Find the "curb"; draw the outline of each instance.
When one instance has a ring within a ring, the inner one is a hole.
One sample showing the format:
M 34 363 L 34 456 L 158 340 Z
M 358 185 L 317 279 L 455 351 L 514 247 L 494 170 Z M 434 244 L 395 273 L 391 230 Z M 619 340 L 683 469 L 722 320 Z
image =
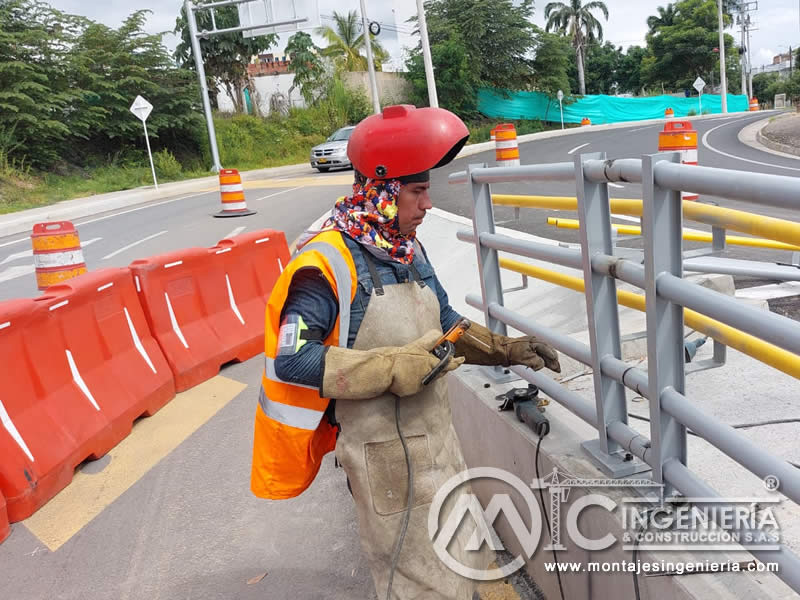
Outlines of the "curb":
M 756 136 L 757 141 L 768 148 L 782 153 L 791 155 L 796 158 L 800 158 L 800 148 L 781 143 L 770 139 L 770 138 L 762 133 L 763 130 L 766 126 L 766 124 L 757 131 Z
M 766 118 L 754 122 L 741 129 L 738 134 L 737 138 L 742 143 L 757 150 L 771 154 L 797 160 L 800 159 L 800 149 L 793 149 L 794 153 L 784 151 L 779 147 L 788 148 L 792 148 L 787 146 L 770 140 L 761 134 L 761 130 L 769 124 L 771 118 Z M 782 118 L 786 115 L 778 115 L 778 118 Z

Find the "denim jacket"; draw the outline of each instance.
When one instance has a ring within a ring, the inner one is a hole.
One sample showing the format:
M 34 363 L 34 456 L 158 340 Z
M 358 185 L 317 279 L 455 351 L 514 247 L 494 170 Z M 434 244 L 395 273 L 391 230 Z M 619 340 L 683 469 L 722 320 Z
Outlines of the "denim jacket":
M 323 331 L 322 339 L 326 338 L 334 326 L 338 313 L 338 302 L 330 286 L 320 273 L 307 269 L 295 273 L 282 314 L 299 314 L 310 328 Z M 295 354 L 278 356 L 275 365 L 277 375 L 284 381 L 317 387 L 321 387 L 325 348 L 321 341 L 309 341 Z M 351 306 L 350 329 L 347 348 L 352 348 L 372 294 L 373 284 L 365 257 L 359 243 L 343 234 L 345 243 L 350 250 L 356 267 L 358 286 Z M 417 243 L 413 264 L 422 280 L 438 297 L 440 308 L 440 321 L 443 332 L 449 330 L 461 317 L 449 304 L 448 295 L 438 280 L 421 244 Z M 412 269 L 407 265 L 389 260 L 374 259 L 377 271 L 384 286 L 413 281 Z

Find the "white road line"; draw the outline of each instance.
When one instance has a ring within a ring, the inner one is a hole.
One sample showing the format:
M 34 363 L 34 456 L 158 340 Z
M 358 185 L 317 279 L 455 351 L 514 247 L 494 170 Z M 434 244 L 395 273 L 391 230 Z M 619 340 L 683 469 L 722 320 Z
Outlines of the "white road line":
M 744 158 L 725 152 L 711 146 L 708 142 L 708 138 L 711 133 L 720 128 L 734 123 L 732 122 L 728 122 L 717 126 L 711 129 L 704 134 L 702 138 L 702 144 L 710 150 L 718 154 L 737 160 L 754 164 L 775 168 L 796 171 L 800 171 L 800 168 L 795 167 L 791 167 Z M 764 118 L 762 114 L 760 118 Z M 752 121 L 756 120 L 754 117 Z
M 590 142 L 588 142 L 578 146 L 572 149 L 567 152 L 568 155 L 571 155 L 578 150 L 587 146 L 590 145 Z
M 111 258 L 117 255 L 138 245 L 148 241 L 164 234 L 167 233 L 167 229 L 134 242 L 116 250 L 101 258 L 101 260 L 106 260 Z
M 3 282 L 30 274 L 34 273 L 35 269 L 33 265 L 23 265 L 21 266 L 16 266 L 0 271 L 0 282 Z
M 8 263 L 21 258 L 32 257 L 33 255 L 33 249 L 29 249 L 23 251 L 8 255 L 6 258 L 0 261 L 0 265 Z
M 241 226 L 234 229 L 223 237 L 222 239 L 228 239 L 233 237 L 241 233 L 241 232 L 245 230 L 246 226 Z
M 27 238 L 22 238 L 14 240 L 0 244 L 0 247 L 3 247 L 23 242 L 31 240 L 30 239 L 30 237 L 25 237 Z
M 35 268 L 34 265 L 20 265 L 11 267 L 0 272 L 0 282 L 3 282 L 18 278 L 35 272 Z M 81 247 L 84 248 L 94 243 L 103 239 L 101 236 L 97 238 L 93 238 L 82 242 Z M 32 249 L 29 254 L 32 256 Z
M 284 190 L 264 196 L 255 200 L 256 202 L 262 200 L 276 196 L 282 194 L 294 191 L 300 189 L 305 186 L 300 186 L 286 190 Z
M 78 223 L 75 223 L 76 226 L 81 226 L 120 216 L 134 212 L 178 201 L 212 193 L 208 191 L 172 199 L 156 203 L 148 204 L 124 211 Z
M 631 133 L 647 129 L 654 127 L 658 127 L 661 125 L 655 124 L 654 125 L 650 125 L 643 127 L 632 129 L 627 131 L 627 133 Z

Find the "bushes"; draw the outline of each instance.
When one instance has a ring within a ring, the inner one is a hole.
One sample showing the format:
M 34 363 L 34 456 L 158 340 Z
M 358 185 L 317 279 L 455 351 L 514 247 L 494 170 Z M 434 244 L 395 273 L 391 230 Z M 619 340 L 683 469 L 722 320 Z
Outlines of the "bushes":
M 153 160 L 155 169 L 158 177 L 170 180 L 179 178 L 182 172 L 183 168 L 170 151 L 165 148 L 153 154 Z
M 495 120 L 497 121 L 491 121 L 471 122 L 467 124 L 470 132 L 468 143 L 478 143 L 490 140 L 490 132 L 496 125 L 502 122 L 514 123 L 517 135 L 521 135 L 543 131 L 547 128 L 541 120 L 528 120 L 506 121 Z

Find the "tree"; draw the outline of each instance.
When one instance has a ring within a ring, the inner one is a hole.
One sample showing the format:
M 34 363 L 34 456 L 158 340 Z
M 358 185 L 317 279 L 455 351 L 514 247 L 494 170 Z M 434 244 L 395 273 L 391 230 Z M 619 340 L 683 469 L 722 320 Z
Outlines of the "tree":
M 476 71 L 470 62 L 464 45 L 457 33 L 453 32 L 447 40 L 441 41 L 431 47 L 432 61 L 436 76 L 437 95 L 441 107 L 446 108 L 466 119 L 475 118 L 477 111 L 477 90 L 479 83 Z M 426 106 L 428 102 L 428 90 L 421 48 L 412 50 L 406 62 L 407 72 L 403 74 L 412 86 L 411 100 L 418 106 Z
M 550 2 L 545 6 L 546 31 L 556 31 L 568 35 L 575 50 L 578 73 L 579 91 L 582 96 L 586 93 L 585 76 L 585 53 L 587 43 L 602 41 L 603 33 L 602 26 L 592 12 L 596 10 L 600 11 L 608 21 L 608 10 L 604 2 L 597 0 L 582 4 L 582 0 L 569 0 L 569 5 L 562 2 Z
M 589 94 L 614 94 L 619 89 L 619 73 L 624 56 L 621 47 L 615 47 L 610 41 L 603 44 L 589 44 L 586 54 L 586 87 Z
M 642 64 L 647 54 L 647 50 L 639 46 L 630 46 L 627 50 L 626 54 L 620 60 L 617 73 L 618 92 L 627 93 L 631 93 L 637 95 L 641 93 L 643 89 L 642 74 Z
M 296 86 L 299 89 L 308 106 L 312 103 L 314 94 L 324 73 L 324 69 L 319 58 L 319 48 L 314 45 L 311 36 L 304 32 L 298 32 L 289 38 L 285 52 L 292 58 L 287 70 L 294 73 L 293 85 L 289 90 L 289 97 Z
M 562 90 L 566 97 L 570 95 L 570 84 L 568 74 L 570 63 L 571 49 L 567 40 L 562 36 L 540 31 L 537 39 L 533 64 L 534 72 L 534 89 L 548 95 L 551 99 L 556 97 L 558 90 Z
M 719 55 L 713 49 L 719 45 L 718 32 L 718 17 L 716 0 L 681 0 L 675 4 L 675 13 L 672 25 L 660 25 L 646 36 L 648 47 L 648 56 L 642 67 L 642 74 L 646 83 L 668 87 L 674 89 L 691 89 L 692 83 L 697 76 L 703 76 L 708 82 L 718 67 Z M 738 57 L 733 50 L 734 41 L 732 36 L 724 34 L 726 53 L 729 61 L 725 68 L 730 72 L 736 66 Z M 730 16 L 724 15 L 724 21 L 727 27 L 731 22 Z
M 646 19 L 650 34 L 656 34 L 659 28 L 664 27 L 673 26 L 677 12 L 674 4 L 670 3 L 665 7 L 657 7 L 658 16 L 650 16 Z
M 200 46 L 210 90 L 216 90 L 218 82 L 222 84 L 233 101 L 236 112 L 243 112 L 244 108 L 242 90 L 250 82 L 247 69 L 252 57 L 270 48 L 278 39 L 276 34 L 246 38 L 239 32 L 211 36 L 200 40 Z M 217 29 L 226 29 L 240 26 L 237 6 L 225 6 L 212 9 L 195 11 L 198 30 L 211 30 L 213 26 L 211 13 L 213 9 Z M 174 53 L 175 60 L 185 69 L 195 70 L 194 60 L 192 56 L 191 41 L 184 7 L 182 7 L 173 32 L 181 37 Z M 212 0 L 201 0 L 201 4 L 207 4 Z M 217 94 L 211 94 L 213 103 Z
M 324 38 L 329 45 L 321 51 L 322 56 L 332 58 L 338 69 L 346 71 L 364 71 L 368 68 L 366 55 L 361 54 L 362 50 L 366 53 L 366 42 L 363 33 L 359 33 L 359 27 L 360 19 L 355 11 L 349 11 L 346 16 L 333 11 L 333 18 L 335 25 L 335 29 L 328 25 L 317 28 L 316 33 Z M 382 63 L 388 60 L 389 54 L 370 33 L 370 40 L 375 69 L 381 71 Z

